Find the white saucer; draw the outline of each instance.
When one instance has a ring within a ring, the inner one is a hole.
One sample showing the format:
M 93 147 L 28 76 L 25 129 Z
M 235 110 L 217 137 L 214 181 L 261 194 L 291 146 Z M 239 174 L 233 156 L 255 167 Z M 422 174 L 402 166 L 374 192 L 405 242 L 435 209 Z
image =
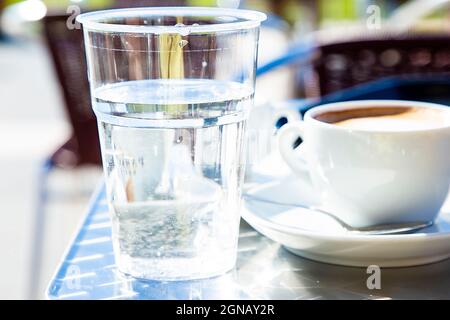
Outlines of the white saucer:
M 310 205 L 317 202 L 317 198 L 312 190 L 305 184 L 292 177 L 276 178 L 270 182 L 247 189 L 246 193 L 252 197 L 244 197 L 242 217 L 259 232 L 271 239 L 278 242 L 294 254 L 317 261 L 341 265 L 365 267 L 372 265 L 377 265 L 381 267 L 400 267 L 420 265 L 440 261 L 450 257 L 450 201 L 447 202 L 433 226 L 423 229 L 411 234 L 391 235 L 361 235 L 349 234 L 331 218 L 311 210 L 298 207 L 298 205 Z

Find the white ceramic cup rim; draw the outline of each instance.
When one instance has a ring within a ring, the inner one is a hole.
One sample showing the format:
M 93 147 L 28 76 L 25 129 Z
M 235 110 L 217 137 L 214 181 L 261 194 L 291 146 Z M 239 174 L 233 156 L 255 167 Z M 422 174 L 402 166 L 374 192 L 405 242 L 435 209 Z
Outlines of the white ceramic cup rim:
M 449 120 L 450 118 L 450 107 L 443 105 L 434 103 L 404 100 L 356 100 L 352 101 L 346 101 L 333 103 L 329 103 L 314 107 L 306 112 L 304 117 L 304 121 L 321 127 L 330 129 L 366 133 L 385 133 L 394 134 L 415 132 L 422 131 L 429 131 L 446 129 L 450 128 L 450 121 L 443 126 L 439 126 L 431 128 L 425 128 L 405 130 L 388 130 L 382 129 L 376 130 L 370 129 L 370 130 L 347 128 L 322 121 L 316 119 L 315 116 L 326 111 L 332 111 L 352 109 L 358 109 L 370 107 L 372 108 L 381 107 L 407 107 L 430 108 L 440 110 L 448 113 Z

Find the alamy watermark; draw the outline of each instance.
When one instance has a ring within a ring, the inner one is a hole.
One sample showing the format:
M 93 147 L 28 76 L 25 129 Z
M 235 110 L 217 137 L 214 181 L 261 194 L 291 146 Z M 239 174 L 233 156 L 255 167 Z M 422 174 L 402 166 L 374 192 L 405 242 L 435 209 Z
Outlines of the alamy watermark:
M 77 29 L 77 30 L 81 29 L 81 27 L 80 23 L 76 21 L 76 17 L 81 13 L 81 8 L 77 5 L 69 5 L 66 11 L 67 14 L 71 14 L 70 15 L 66 21 L 66 25 L 69 30 L 73 30 Z
M 369 290 L 373 290 L 375 289 L 380 290 L 381 288 L 381 270 L 379 266 L 375 265 L 371 265 L 367 267 L 366 273 L 371 275 L 367 278 L 366 283 L 366 285 Z
M 81 271 L 80 267 L 77 265 L 70 265 L 67 270 L 66 277 L 66 283 L 65 283 L 67 288 L 73 290 L 79 290 L 81 287 L 80 279 Z
M 377 5 L 369 5 L 366 10 L 366 14 L 368 15 L 366 21 L 366 25 L 367 29 L 372 30 L 377 30 L 381 29 L 381 8 Z

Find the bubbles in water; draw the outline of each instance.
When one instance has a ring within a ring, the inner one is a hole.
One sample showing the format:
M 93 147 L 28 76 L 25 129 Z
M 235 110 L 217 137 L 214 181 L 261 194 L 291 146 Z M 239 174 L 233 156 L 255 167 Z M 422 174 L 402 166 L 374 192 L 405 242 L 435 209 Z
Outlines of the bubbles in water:
M 129 50 L 131 49 L 132 51 L 133 47 L 128 41 L 127 41 L 123 39 L 122 38 L 122 43 L 125 49 Z
M 182 36 L 186 36 L 189 35 L 190 32 L 190 28 L 185 25 L 186 24 L 181 23 L 177 23 L 176 25 L 175 23 L 175 27 L 179 28 L 181 29 L 177 32 Z
M 178 44 L 180 48 L 182 48 L 188 44 L 188 41 L 186 40 L 180 40 Z

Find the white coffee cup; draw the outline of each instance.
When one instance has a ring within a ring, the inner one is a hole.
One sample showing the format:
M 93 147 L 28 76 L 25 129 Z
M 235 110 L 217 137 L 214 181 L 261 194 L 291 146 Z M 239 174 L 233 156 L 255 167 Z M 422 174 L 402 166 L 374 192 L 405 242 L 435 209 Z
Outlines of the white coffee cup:
M 278 133 L 280 153 L 285 161 L 300 178 L 310 180 L 313 186 L 319 192 L 323 209 L 335 215 L 353 227 L 366 227 L 379 224 L 409 222 L 427 222 L 435 219 L 448 194 L 450 181 L 450 107 L 421 102 L 388 100 L 365 100 L 327 104 L 309 110 L 305 115 L 303 121 L 291 122 L 282 127 Z M 441 124 L 434 127 L 418 128 L 414 129 L 409 127 L 386 130 L 382 128 L 351 128 L 321 121 L 316 118 L 327 113 L 358 109 L 389 108 L 388 107 L 430 109 L 442 112 Z M 293 146 L 300 136 L 303 141 L 297 149 Z

